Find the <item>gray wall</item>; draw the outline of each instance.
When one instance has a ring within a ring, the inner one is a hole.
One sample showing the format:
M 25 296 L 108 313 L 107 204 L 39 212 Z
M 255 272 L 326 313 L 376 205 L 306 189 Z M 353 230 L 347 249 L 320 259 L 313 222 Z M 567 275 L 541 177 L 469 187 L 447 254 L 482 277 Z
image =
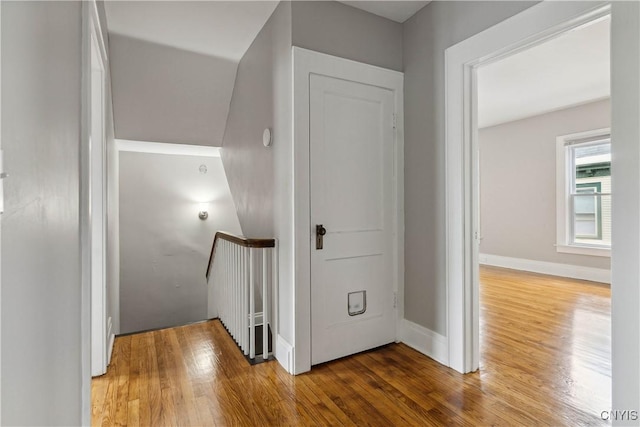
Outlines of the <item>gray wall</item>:
M 604 100 L 479 130 L 480 154 L 481 233 L 483 238 L 480 247 L 481 253 L 533 260 L 606 269 L 610 269 L 610 258 L 559 253 L 556 250 L 556 137 L 578 132 L 610 127 L 610 100 Z
M 116 34 L 110 34 L 110 52 L 116 137 L 120 139 L 221 146 L 237 66 L 234 62 L 135 39 Z
M 640 412 L 640 312 L 637 308 L 640 303 L 640 262 L 640 176 L 640 93 L 640 2 L 612 2 L 612 48 L 611 53 L 612 79 L 612 156 L 614 164 L 612 168 L 612 185 L 616 196 L 613 202 L 613 234 L 612 239 L 615 243 L 612 247 L 612 364 L 612 409 Z M 637 420 L 627 420 L 613 425 L 638 425 Z
M 273 235 L 279 241 L 279 335 L 294 345 L 294 277 L 293 200 L 293 143 L 291 131 L 292 110 L 291 99 L 291 46 L 293 45 L 396 70 L 402 70 L 402 25 L 336 2 L 281 2 L 242 59 L 239 66 L 223 146 L 223 160 L 244 235 Z M 261 146 L 261 135 L 265 127 L 273 127 L 274 146 L 269 150 Z
M 433 1 L 404 23 L 404 45 L 403 50 L 405 81 L 405 273 L 405 318 L 440 334 L 446 335 L 445 239 L 445 153 L 444 126 L 445 96 L 444 53 L 445 49 L 531 6 L 534 2 L 449 2 Z
M 274 92 L 275 56 L 272 49 L 277 35 L 276 18 L 282 14 L 285 6 L 281 5 L 272 15 L 242 58 L 238 66 L 223 142 L 222 159 L 236 207 L 243 234 L 251 238 L 273 237 L 274 167 L 273 148 L 264 147 L 262 137 L 264 128 L 274 128 Z M 280 133 L 279 128 L 273 134 Z
M 5 182 L 5 212 L 2 218 L 2 305 L 1 424 L 6 425 L 81 425 L 81 387 L 81 306 L 79 200 L 79 165 L 81 93 L 81 2 L 6 2 L 2 1 L 2 144 L 7 172 L 11 175 Z
M 279 299 L 278 334 L 289 343 L 294 343 L 294 248 L 293 219 L 293 166 L 292 105 L 291 6 L 291 2 L 281 2 L 272 15 L 268 24 L 271 28 L 273 64 L 273 121 L 274 191 L 274 235 L 278 240 L 278 249 L 279 269 L 278 273 L 279 285 L 278 295 Z
M 179 325 L 207 318 L 207 286 L 205 275 L 214 234 L 219 229 L 239 234 L 239 225 L 220 158 L 128 152 L 120 152 L 120 267 L 120 332 L 125 333 L 149 329 Z M 199 202 L 210 202 L 208 219 L 203 221 L 198 218 Z M 208 173 L 200 173 L 199 166 L 205 164 Z
M 288 342 L 293 343 L 293 241 L 292 226 L 293 199 L 292 164 L 293 150 L 291 130 L 292 107 L 291 98 L 291 2 L 281 2 L 275 10 L 241 60 L 238 69 L 222 152 L 222 159 L 236 205 L 243 234 L 249 237 L 276 237 L 279 243 L 279 332 Z M 273 143 L 271 148 L 265 148 L 262 144 L 262 133 L 265 127 L 272 127 Z
M 390 20 L 335 1 L 293 1 L 292 6 L 292 37 L 293 45 L 304 48 L 386 68 L 403 71 L 402 31 L 403 25 Z

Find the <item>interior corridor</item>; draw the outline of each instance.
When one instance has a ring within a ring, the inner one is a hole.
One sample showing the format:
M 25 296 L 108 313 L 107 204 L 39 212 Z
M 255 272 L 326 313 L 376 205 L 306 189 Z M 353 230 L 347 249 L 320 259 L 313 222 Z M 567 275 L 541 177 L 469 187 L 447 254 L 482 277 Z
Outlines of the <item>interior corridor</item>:
M 394 344 L 314 367 L 311 372 L 293 378 L 276 361 L 250 366 L 219 322 L 215 320 L 182 327 L 118 337 L 107 374 L 92 381 L 92 425 L 378 425 L 535 425 L 587 425 L 605 424 L 599 414 L 610 408 L 610 290 L 608 285 L 490 267 L 481 267 L 481 360 L 479 372 L 463 375 L 445 367 L 402 344 Z

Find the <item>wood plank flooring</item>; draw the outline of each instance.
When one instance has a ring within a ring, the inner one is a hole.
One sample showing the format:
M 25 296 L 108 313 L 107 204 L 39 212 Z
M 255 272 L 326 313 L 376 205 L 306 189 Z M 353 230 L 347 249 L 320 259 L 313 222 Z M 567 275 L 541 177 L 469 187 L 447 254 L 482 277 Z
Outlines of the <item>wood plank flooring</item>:
M 221 425 L 274 426 L 312 425 L 351 426 L 526 425 L 600 425 L 600 412 L 610 408 L 610 290 L 606 285 L 495 268 L 483 268 L 481 274 L 481 369 L 476 373 L 463 375 L 442 366 L 403 344 L 395 344 L 314 367 L 311 372 L 293 378 L 275 361 L 250 367 L 219 322 L 215 321 L 116 338 L 112 362 L 107 374 L 92 381 L 92 425 L 168 426 L 172 425 L 195 426 Z

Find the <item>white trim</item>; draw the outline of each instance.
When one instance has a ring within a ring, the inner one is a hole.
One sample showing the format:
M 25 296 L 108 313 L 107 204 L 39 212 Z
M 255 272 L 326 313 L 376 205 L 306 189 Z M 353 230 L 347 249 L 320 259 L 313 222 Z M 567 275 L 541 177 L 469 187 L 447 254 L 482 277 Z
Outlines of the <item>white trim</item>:
M 573 245 L 562 245 L 558 244 L 560 245 L 556 245 L 556 251 L 560 253 L 568 253 L 573 254 L 593 256 L 604 257 L 611 257 L 611 249 L 608 247 L 596 247 Z
M 445 365 L 449 365 L 448 348 L 448 341 L 446 337 L 406 319 L 403 319 L 400 324 L 399 336 L 399 340 L 410 347 Z
M 403 313 L 404 275 L 404 174 L 403 87 L 403 73 L 353 61 L 296 47 L 293 47 L 293 108 L 294 140 L 293 144 L 294 228 L 294 260 L 295 266 L 294 289 L 294 371 L 296 375 L 311 369 L 311 280 L 310 259 L 311 253 L 310 192 L 309 106 L 309 73 L 316 73 L 387 88 L 394 92 L 394 106 L 396 115 L 395 158 L 396 184 L 393 197 L 396 202 L 393 233 L 394 239 L 394 289 L 397 293 L 399 303 L 396 308 L 398 320 Z
M 113 327 L 112 318 L 113 317 L 109 316 L 107 322 L 107 335 L 105 336 L 109 337 L 109 340 L 107 346 L 107 367 L 110 363 L 112 354 L 113 345 L 115 337 L 115 335 L 113 332 Z
M 182 144 L 155 142 L 115 139 L 118 151 L 134 152 L 158 154 L 181 155 L 208 157 L 220 157 L 220 153 L 221 147 L 206 146 L 198 145 Z
M 611 271 L 608 269 L 604 269 L 540 261 L 509 257 L 490 254 L 480 254 L 479 259 L 479 264 L 531 272 L 555 276 L 571 278 L 609 284 L 611 283 Z
M 111 333 L 113 334 L 108 335 L 110 336 L 108 348 L 108 364 L 110 364 L 112 355 L 115 338 L 115 334 Z
M 281 335 L 277 334 L 275 349 L 275 356 L 278 361 L 285 370 L 290 374 L 294 374 L 295 365 L 294 360 L 294 347 L 284 339 Z
M 609 2 L 542 2 L 506 20 L 445 50 L 445 113 L 446 227 L 446 270 L 447 334 L 449 345 L 449 366 L 462 373 L 478 370 L 479 365 L 478 327 L 479 323 L 477 243 L 479 210 L 477 193 L 478 167 L 473 160 L 477 158 L 477 129 L 474 125 L 476 112 L 473 108 L 475 68 L 480 64 L 496 60 L 539 43 L 609 13 Z
M 573 140 L 603 137 L 610 139 L 610 128 L 598 129 L 558 136 L 556 138 L 556 252 L 606 257 L 611 257 L 611 252 L 610 247 L 593 247 L 569 244 L 571 240 L 571 227 L 569 215 L 568 196 L 568 189 L 571 178 L 569 175 L 572 168 L 570 164 L 571 159 L 567 155 L 566 143 Z
M 4 210 L 4 194 L 3 181 L 0 177 L 0 237 L 1 235 L 2 214 Z M 4 172 L 4 168 L 2 156 L 1 124 L 1 119 L 2 115 L 0 106 L 0 173 Z M 1 306 L 1 288 L 2 290 L 1 281 L 1 246 L 0 249 L 0 308 Z M 0 366 L 2 366 L 1 361 L 2 347 L 1 342 L 2 342 L 0 333 Z M 2 377 L 0 372 L 0 397 L 2 394 L 1 392 L 2 388 Z M 1 398 L 0 401 L 0 420 L 2 420 L 2 411 Z M 0 23 L 1 21 L 1 16 L 2 4 L 0 1 Z M 0 69 L 1 71 L 1 52 L 0 48 Z M 1 94 L 1 82 L 0 85 L 0 100 L 2 99 Z M 0 320 L 0 331 L 2 330 Z M 0 36 L 1 34 L 1 24 L 0 26 Z M 1 45 L 1 35 L 0 37 L 0 47 Z M 0 72 L 0 82 L 2 81 Z M 2 318 L 0 309 L 0 319 Z M 0 240 L 1 243 L 1 237 Z
M 91 255 L 92 251 L 91 182 L 92 161 L 91 150 L 92 118 L 91 114 L 92 104 L 92 42 L 96 43 L 98 47 L 101 65 L 105 73 L 108 68 L 106 48 L 100 27 L 98 10 L 95 0 L 83 2 L 81 14 L 82 26 L 81 51 L 81 137 L 79 157 L 80 167 L 79 181 L 81 253 L 81 392 L 81 425 L 89 425 L 91 420 L 91 383 L 93 351 L 92 330 L 94 307 L 100 307 L 97 311 L 104 314 L 104 292 L 100 292 L 101 300 L 92 300 L 92 276 Z M 106 338 L 103 327 L 100 353 L 105 352 Z M 106 225 L 106 214 L 103 206 L 102 217 Z M 105 145 L 107 140 L 102 140 Z
M 90 128 L 90 191 L 91 195 L 90 234 L 91 259 L 90 263 L 91 275 L 91 334 L 92 350 L 91 372 L 92 376 L 99 376 L 106 372 L 108 361 L 108 341 L 106 311 L 106 227 L 107 222 L 106 157 L 106 67 L 104 60 L 104 48 L 99 33 L 99 22 L 95 22 L 97 15 L 92 13 L 90 28 L 90 90 L 90 110 L 89 114 Z

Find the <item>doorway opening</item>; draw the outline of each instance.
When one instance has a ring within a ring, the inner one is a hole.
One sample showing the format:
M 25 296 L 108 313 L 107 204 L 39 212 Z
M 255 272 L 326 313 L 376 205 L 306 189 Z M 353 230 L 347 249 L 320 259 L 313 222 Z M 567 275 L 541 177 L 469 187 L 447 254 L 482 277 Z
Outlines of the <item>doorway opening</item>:
M 610 14 L 610 5 L 541 3 L 485 31 L 446 50 L 446 214 L 447 220 L 446 228 L 447 310 L 447 333 L 449 353 L 449 366 L 463 373 L 476 371 L 479 366 L 479 339 L 478 244 L 480 236 L 479 221 L 478 139 L 477 97 L 475 90 L 477 83 L 477 67 L 497 61 L 553 38 Z
M 560 402 L 569 396 L 577 410 L 595 417 L 594 408 L 608 408 L 611 404 L 611 334 L 610 261 L 611 236 L 610 39 L 610 15 L 592 20 L 528 48 L 474 67 L 474 93 L 477 97 L 476 126 L 473 130 L 476 156 L 473 175 L 477 204 L 474 208 L 477 233 L 472 269 L 474 293 L 478 295 L 478 331 L 473 338 L 479 348 L 479 368 L 486 374 L 498 371 L 524 377 L 528 375 L 521 364 L 545 366 L 536 370 L 535 378 L 544 380 L 540 388 Z M 503 358 L 504 353 L 519 354 L 518 358 Z

